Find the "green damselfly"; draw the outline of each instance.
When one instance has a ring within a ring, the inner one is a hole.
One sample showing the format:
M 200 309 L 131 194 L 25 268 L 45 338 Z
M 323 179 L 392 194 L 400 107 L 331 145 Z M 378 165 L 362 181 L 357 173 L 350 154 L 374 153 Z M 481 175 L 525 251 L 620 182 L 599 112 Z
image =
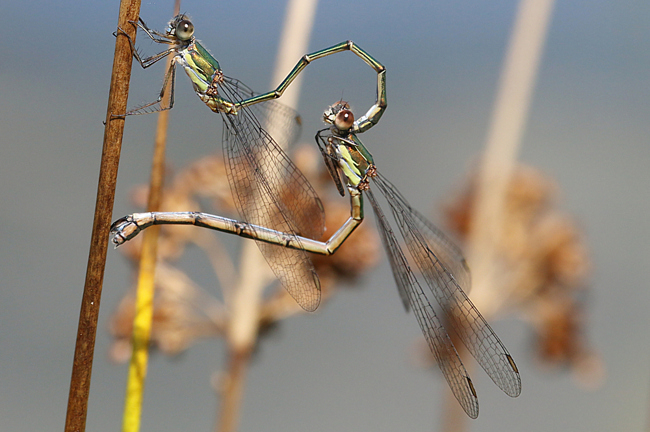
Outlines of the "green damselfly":
M 319 238 L 324 231 L 324 210 L 321 202 L 311 185 L 278 144 L 262 126 L 250 107 L 263 106 L 262 113 L 268 117 L 281 119 L 280 131 L 295 128 L 295 116 L 287 115 L 291 110 L 271 101 L 278 98 L 305 67 L 314 60 L 344 51 L 351 51 L 377 72 L 377 101 L 355 125 L 358 131 L 367 130 L 378 122 L 385 108 L 385 68 L 351 40 L 303 56 L 276 89 L 262 94 L 256 94 L 241 81 L 225 76 L 218 62 L 194 36 L 194 26 L 187 16 L 180 14 L 171 20 L 165 33 L 150 29 L 142 19 L 133 24 L 145 32 L 152 41 L 170 46 L 165 50 L 148 58 L 142 58 L 132 42 L 133 55 L 144 69 L 171 55 L 173 60 L 165 75 L 163 88 L 157 100 L 128 111 L 125 115 L 135 115 L 170 109 L 174 102 L 174 87 L 176 64 L 180 65 L 189 77 L 197 95 L 213 111 L 221 114 L 225 126 L 222 138 L 228 176 L 239 213 L 246 224 L 227 222 L 224 230 L 255 239 L 263 255 L 282 284 L 303 309 L 314 311 L 320 302 L 320 282 L 307 253 L 308 245 L 303 245 L 304 237 Z M 119 244 L 131 237 L 123 232 L 122 219 L 114 223 L 114 243 Z M 161 106 L 166 85 L 171 81 L 171 92 L 168 106 Z M 269 246 L 269 242 L 284 245 L 295 244 L 294 249 Z M 282 193 L 289 186 L 291 194 Z
M 450 337 L 434 309 L 431 294 L 443 312 L 443 320 L 454 332 L 498 387 L 511 397 L 517 397 L 521 391 L 521 383 L 519 373 L 514 361 L 501 341 L 462 289 L 468 289 L 471 283 L 469 269 L 460 249 L 440 230 L 413 208 L 395 186 L 379 173 L 370 154 L 351 127 L 354 117 L 346 102 L 340 102 L 329 108 L 324 114 L 324 121 L 332 126 L 317 132 L 316 139 L 328 169 L 342 197 L 346 187 L 351 195 L 357 191 L 363 191 L 367 196 L 373 208 L 384 247 L 387 252 L 399 294 L 406 309 L 412 309 L 434 356 L 453 393 L 467 414 L 474 419 L 478 416 L 478 399 L 472 382 Z M 370 188 L 370 179 L 385 198 L 413 260 L 429 290 L 424 290 L 412 270 L 381 207 Z
M 341 101 L 324 112 L 324 119 L 330 126 L 316 133 L 316 139 L 328 169 L 341 195 L 348 191 L 351 203 L 351 216 L 326 243 L 290 235 L 275 230 L 204 213 L 189 212 L 171 213 L 141 213 L 128 216 L 114 225 L 113 234 L 122 241 L 130 239 L 143 229 L 154 224 L 190 224 L 237 234 L 288 248 L 299 249 L 325 255 L 333 254 L 364 218 L 363 195 L 368 197 L 375 213 L 383 244 L 386 249 L 400 296 L 407 310 L 412 309 L 436 360 L 453 393 L 467 414 L 474 419 L 478 416 L 478 398 L 472 381 L 450 337 L 432 305 L 438 302 L 445 321 L 500 389 L 513 398 L 521 393 L 521 380 L 514 361 L 501 341 L 464 292 L 470 285 L 470 274 L 462 253 L 445 235 L 423 216 L 413 209 L 397 188 L 378 172 L 372 156 L 357 136 L 358 125 L 347 104 Z M 384 213 L 370 188 L 370 180 L 385 197 L 412 258 L 428 289 L 422 288 Z

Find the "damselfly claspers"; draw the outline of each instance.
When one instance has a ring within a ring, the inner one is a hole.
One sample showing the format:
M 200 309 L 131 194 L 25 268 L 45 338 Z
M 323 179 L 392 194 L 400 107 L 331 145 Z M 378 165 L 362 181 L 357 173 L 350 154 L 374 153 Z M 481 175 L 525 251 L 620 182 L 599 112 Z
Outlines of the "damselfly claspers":
M 325 255 L 333 254 L 364 218 L 363 195 L 367 195 L 375 213 L 382 240 L 388 256 L 400 296 L 407 310 L 412 309 L 436 360 L 453 393 L 467 414 L 474 419 L 478 416 L 478 398 L 472 381 L 444 325 L 448 326 L 474 357 L 498 387 L 513 398 L 521 393 L 521 381 L 516 364 L 503 344 L 463 290 L 470 287 L 470 273 L 462 253 L 445 235 L 423 216 L 413 209 L 397 188 L 378 172 L 372 156 L 357 136 L 354 117 L 347 104 L 341 101 L 324 112 L 324 120 L 331 126 L 316 133 L 316 139 L 328 169 L 341 195 L 348 191 L 351 202 L 351 215 L 344 225 L 326 242 L 290 236 L 278 231 L 208 214 L 192 212 L 176 213 L 141 213 L 128 216 L 113 227 L 113 234 L 123 241 L 131 238 L 144 228 L 156 224 L 192 224 L 222 231 L 234 233 L 284 247 L 304 250 Z M 370 187 L 371 180 L 383 194 L 389 206 L 410 254 L 428 289 L 423 289 Z M 436 302 L 440 307 L 442 322 L 433 307 Z
M 344 51 L 351 51 L 377 72 L 377 101 L 355 125 L 357 131 L 367 130 L 378 122 L 385 108 L 385 68 L 351 40 L 303 56 L 276 89 L 262 94 L 256 94 L 238 80 L 225 76 L 218 62 L 194 37 L 194 26 L 187 16 L 180 14 L 171 20 L 165 33 L 150 29 L 142 19 L 133 24 L 144 31 L 153 42 L 169 45 L 167 49 L 150 57 L 142 58 L 132 42 L 133 55 L 144 69 L 171 55 L 173 60 L 165 75 L 163 88 L 157 101 L 129 110 L 126 115 L 143 114 L 172 108 L 174 101 L 174 85 L 176 65 L 180 65 L 188 75 L 199 98 L 213 111 L 221 114 L 224 125 L 222 138 L 227 172 L 237 208 L 245 224 L 229 222 L 224 230 L 255 239 L 263 255 L 282 284 L 302 308 L 311 312 L 318 307 L 320 300 L 320 282 L 306 251 L 310 247 L 302 244 L 304 237 L 319 238 L 324 231 L 324 210 L 321 202 L 311 185 L 269 133 L 262 126 L 250 107 L 265 101 L 263 113 L 273 119 L 291 110 L 271 101 L 279 97 L 306 66 L 314 60 Z M 123 218 L 115 222 L 113 227 L 114 243 L 118 245 L 130 237 Z M 165 87 L 172 80 L 169 106 L 161 106 Z M 271 243 L 287 245 L 295 243 L 296 248 L 279 248 L 269 244 L 268 235 L 274 238 Z M 280 130 L 294 127 L 290 120 L 281 121 Z M 290 194 L 283 193 L 289 187 Z

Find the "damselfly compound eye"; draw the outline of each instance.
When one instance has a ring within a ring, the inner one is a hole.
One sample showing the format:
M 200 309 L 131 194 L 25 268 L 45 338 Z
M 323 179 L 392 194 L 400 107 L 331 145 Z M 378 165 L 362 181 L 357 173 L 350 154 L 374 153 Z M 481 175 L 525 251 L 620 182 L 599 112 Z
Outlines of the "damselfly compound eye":
M 184 19 L 179 22 L 176 26 L 175 34 L 179 40 L 189 40 L 192 36 L 194 32 L 194 27 L 190 20 Z
M 338 112 L 334 121 L 334 125 L 338 130 L 342 131 L 346 131 L 350 129 L 353 125 L 354 121 L 354 115 L 350 110 L 344 109 Z

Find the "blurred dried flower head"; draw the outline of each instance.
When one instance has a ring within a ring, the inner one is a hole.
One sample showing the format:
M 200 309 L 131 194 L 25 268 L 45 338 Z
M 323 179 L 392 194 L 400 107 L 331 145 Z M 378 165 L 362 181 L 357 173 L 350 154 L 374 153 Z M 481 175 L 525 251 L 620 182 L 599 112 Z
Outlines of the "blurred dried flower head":
M 223 248 L 219 239 L 223 234 L 191 226 L 167 226 L 162 226 L 158 243 L 158 262 L 156 272 L 152 344 L 165 354 L 175 355 L 190 347 L 199 337 L 222 337 L 229 318 L 228 291 L 234 289 L 237 270 L 229 253 Z M 201 211 L 233 217 L 237 217 L 223 161 L 219 155 L 209 155 L 194 162 L 173 175 L 164 191 L 161 211 Z M 320 278 L 323 302 L 335 292 L 335 287 L 345 281 L 354 281 L 362 274 L 377 263 L 379 256 L 379 239 L 371 224 L 363 223 L 332 257 L 311 255 Z M 305 145 L 297 148 L 291 158 L 312 184 L 323 201 L 326 212 L 326 230 L 322 240 L 328 238 L 350 216 L 349 200 L 334 194 L 333 184 L 315 148 Z M 175 265 L 189 244 L 197 246 L 208 256 L 223 292 L 224 303 L 197 285 L 190 277 Z M 127 361 L 130 355 L 130 340 L 135 304 L 134 287 L 123 299 L 111 319 L 110 330 L 114 338 L 111 356 L 114 361 Z M 275 327 L 281 319 L 304 312 L 284 289 L 275 283 L 272 292 L 261 305 L 259 329 Z M 138 236 L 119 248 L 132 263 L 136 277 L 140 253 L 142 236 Z M 136 206 L 145 207 L 148 193 L 147 186 L 138 186 L 132 196 Z M 287 185 L 286 200 L 290 199 L 291 185 Z
M 539 360 L 545 364 L 570 368 L 583 384 L 592 385 L 599 383 L 604 372 L 598 357 L 586 342 L 584 303 L 590 266 L 587 250 L 581 233 L 572 218 L 556 208 L 558 188 L 552 180 L 531 167 L 519 165 L 514 172 L 507 189 L 504 217 L 500 238 L 496 239 L 498 259 L 507 271 L 499 281 L 505 285 L 503 291 L 511 296 L 505 303 L 510 310 L 517 309 L 535 328 L 535 345 Z M 468 186 L 445 208 L 449 227 L 465 240 L 471 230 L 473 208 L 476 194 L 476 175 L 468 182 Z
M 205 200 L 211 203 L 212 207 L 220 210 L 222 214 L 231 216 L 236 212 L 222 157 L 214 155 L 208 155 L 191 163 L 173 176 L 164 189 L 161 207 L 161 211 L 173 212 L 184 211 L 201 211 L 201 202 Z M 187 244 L 201 242 L 205 236 L 205 232 L 192 226 L 164 225 L 161 229 L 158 245 L 158 258 L 173 260 L 180 258 Z M 120 251 L 136 263 L 139 261 L 143 236 L 137 236 L 120 247 Z M 140 208 L 146 208 L 149 190 L 147 185 L 140 185 L 135 187 L 131 194 L 131 201 Z
M 160 261 L 157 266 L 155 280 L 156 290 L 151 338 L 152 344 L 164 354 L 175 355 L 185 350 L 197 339 L 203 337 L 212 337 L 220 335 L 225 331 L 225 312 L 222 304 L 198 286 L 181 271 Z M 135 290 L 130 290 L 122 299 L 109 324 L 109 330 L 114 339 L 110 354 L 111 359 L 118 362 L 127 362 L 131 354 L 131 338 L 135 308 Z

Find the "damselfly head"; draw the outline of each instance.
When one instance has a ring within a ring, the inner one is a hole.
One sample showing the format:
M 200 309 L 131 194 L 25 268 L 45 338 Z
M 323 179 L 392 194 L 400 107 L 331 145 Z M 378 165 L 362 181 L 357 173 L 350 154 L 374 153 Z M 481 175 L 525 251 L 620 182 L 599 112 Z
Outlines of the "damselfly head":
M 326 123 L 332 125 L 340 132 L 347 132 L 354 125 L 354 115 L 350 110 L 349 103 L 342 101 L 340 101 L 330 107 L 323 113 L 323 118 Z
M 192 23 L 187 15 L 179 14 L 170 21 L 167 31 L 168 35 L 175 37 L 179 40 L 183 41 L 187 41 L 191 39 L 193 35 L 194 31 L 194 27 Z

